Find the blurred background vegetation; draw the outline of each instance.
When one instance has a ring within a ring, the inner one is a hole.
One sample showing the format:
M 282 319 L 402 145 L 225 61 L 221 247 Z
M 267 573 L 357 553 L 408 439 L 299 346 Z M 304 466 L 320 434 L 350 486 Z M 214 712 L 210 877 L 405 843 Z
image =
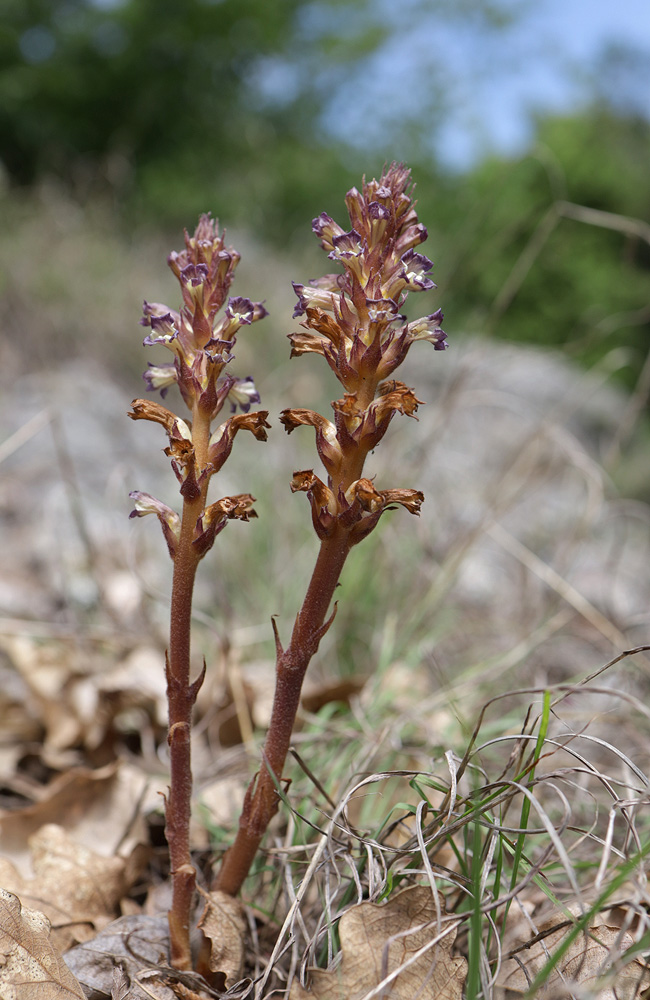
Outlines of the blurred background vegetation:
M 265 677 L 274 655 L 269 615 L 287 635 L 312 565 L 315 541 L 303 499 L 289 500 L 290 471 L 314 464 L 312 434 L 283 436 L 275 415 L 284 405 L 309 406 L 327 413 L 338 387 L 320 359 L 290 360 L 286 335 L 296 328 L 291 280 L 306 281 L 330 269 L 309 227 L 322 210 L 344 223 L 343 193 L 396 158 L 411 166 L 439 291 L 411 297 L 412 317 L 443 307 L 451 351 L 435 356 L 423 345 L 402 375 L 426 401 L 418 428 L 395 421 L 377 468 L 400 470 L 386 485 L 418 485 L 427 495 L 426 515 L 416 525 L 394 515 L 349 562 L 337 625 L 320 650 L 329 675 L 362 673 L 370 664 L 424 663 L 441 684 L 465 678 L 465 693 L 527 660 L 525 679 L 540 684 L 593 668 L 596 644 L 606 654 L 647 640 L 647 525 L 648 475 L 650 368 L 650 184 L 650 31 L 645 0 L 591 0 L 218 0 L 0 0 L 0 425 L 0 440 L 16 444 L 0 481 L 7 586 L 0 590 L 0 610 L 17 618 L 86 623 L 114 585 L 119 614 L 131 613 L 133 578 L 164 649 L 169 565 L 156 524 L 127 522 L 130 489 L 150 490 L 175 506 L 177 489 L 161 450 L 160 428 L 132 427 L 124 416 L 153 350 L 142 351 L 142 298 L 178 305 L 178 288 L 163 261 L 205 210 L 217 215 L 242 258 L 233 293 L 265 300 L 270 318 L 238 338 L 235 375 L 253 374 L 274 425 L 267 447 L 245 440 L 226 466 L 222 493 L 252 491 L 259 499 L 260 520 L 223 533 L 217 572 L 202 573 L 196 601 L 206 620 L 205 654 L 224 633 L 250 667 L 258 653 Z M 602 569 L 594 602 L 618 627 L 602 634 L 558 613 L 552 585 L 536 605 L 534 572 L 507 561 L 485 527 L 516 505 L 520 486 L 525 500 L 510 530 L 581 592 L 594 595 L 593 566 Z M 574 43 L 605 13 L 611 22 L 625 14 L 628 31 L 577 57 Z M 570 420 L 575 405 L 578 446 L 559 457 L 537 445 Z M 89 531 L 60 488 L 70 467 L 75 467 L 86 501 Z M 559 46 L 557 30 L 542 38 L 539 17 L 560 18 L 571 9 L 574 19 Z M 42 428 L 60 412 L 72 462 Z M 630 556 L 620 612 L 611 560 Z M 617 391 L 599 396 L 586 414 L 592 385 L 613 381 Z M 617 493 L 630 502 L 623 515 L 604 501 Z M 496 338 L 545 349 L 513 352 Z M 638 39 L 628 26 L 634 5 L 640 12 Z M 95 559 L 97 587 L 87 584 Z M 517 106 L 518 128 L 506 135 Z M 593 454 L 604 468 L 593 476 Z
M 590 365 L 616 349 L 612 365 L 630 389 L 636 385 L 650 339 L 647 288 L 650 248 L 638 232 L 597 228 L 564 216 L 553 207 L 565 201 L 641 220 L 650 218 L 650 186 L 647 181 L 650 146 L 650 54 L 612 41 L 581 72 L 579 106 L 534 116 L 519 149 L 499 152 L 475 96 L 493 89 L 502 103 L 528 72 L 525 47 L 516 41 L 534 30 L 527 0 L 405 0 L 397 13 L 383 0 L 165 0 L 4 0 L 0 37 L 0 154 L 6 219 L 16 227 L 25 216 L 25 197 L 47 184 L 94 219 L 108 246 L 114 232 L 133 242 L 145 231 L 173 233 L 207 210 L 280 253 L 304 255 L 310 218 L 325 210 L 340 217 L 343 191 L 394 158 L 410 163 L 417 184 L 420 212 L 432 235 L 427 252 L 434 257 L 450 330 L 494 333 L 502 338 L 559 346 Z M 465 154 L 457 152 L 452 128 L 465 122 Z

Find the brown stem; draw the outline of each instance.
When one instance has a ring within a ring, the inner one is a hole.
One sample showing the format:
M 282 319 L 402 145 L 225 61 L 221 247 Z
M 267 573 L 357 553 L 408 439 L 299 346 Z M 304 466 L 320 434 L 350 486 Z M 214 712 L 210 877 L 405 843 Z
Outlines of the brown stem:
M 237 895 L 248 873 L 268 825 L 279 805 L 277 786 L 280 782 L 300 700 L 301 688 L 308 665 L 333 618 L 325 621 L 333 595 L 350 548 L 348 531 L 339 525 L 332 536 L 322 541 L 316 563 L 303 604 L 296 618 L 289 647 L 283 651 L 277 638 L 276 683 L 272 713 L 263 751 L 262 767 L 247 789 L 237 835 L 233 844 L 225 855 L 214 887 L 230 895 Z M 344 458 L 338 480 L 331 482 L 336 495 L 340 487 L 345 490 L 362 475 L 367 449 L 352 446 Z M 375 396 L 378 379 L 369 377 L 359 383 L 357 398 L 361 406 L 367 407 Z
M 307 667 L 332 619 L 325 621 L 329 607 L 349 550 L 348 533 L 339 528 L 332 537 L 323 541 L 302 607 L 296 618 L 290 644 L 285 651 L 277 642 L 276 685 L 272 714 L 264 747 L 262 768 L 247 790 L 237 836 L 225 856 L 215 885 L 216 889 L 233 896 L 240 891 L 270 821 L 277 810 L 280 801 L 276 787 L 280 782 L 299 704 L 302 684 Z
M 190 920 L 196 877 L 190 854 L 190 822 L 192 787 L 191 754 L 191 733 L 192 711 L 205 671 L 190 684 L 190 649 L 192 598 L 195 576 L 200 558 L 192 544 L 197 519 L 204 507 L 207 491 L 207 481 L 198 497 L 184 501 L 180 536 L 174 561 L 171 605 L 169 650 L 167 660 L 168 738 L 170 761 L 170 784 L 165 806 L 165 832 L 169 848 L 172 884 L 172 904 L 168 916 L 170 934 L 171 964 L 177 969 L 190 970 L 192 966 L 190 943 Z M 200 469 L 204 462 L 209 434 L 209 422 L 196 408 L 193 435 L 197 464 Z

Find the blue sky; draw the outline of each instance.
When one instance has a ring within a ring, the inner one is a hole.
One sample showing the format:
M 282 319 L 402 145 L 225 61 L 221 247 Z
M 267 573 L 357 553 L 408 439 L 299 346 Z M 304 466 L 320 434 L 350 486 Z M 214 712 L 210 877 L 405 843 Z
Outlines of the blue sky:
M 597 89 L 614 101 L 624 88 L 635 109 L 650 118 L 650 0 L 371 0 L 370 9 L 351 4 L 306 0 L 298 13 L 305 39 L 323 34 L 344 37 L 358 24 L 363 35 L 374 21 L 388 32 L 387 42 L 371 56 L 359 58 L 314 78 L 315 69 L 298 45 L 293 59 L 262 58 L 247 82 L 255 101 L 282 104 L 299 94 L 302 78 L 320 86 L 327 109 L 321 124 L 326 132 L 353 145 L 388 157 L 405 155 L 406 120 L 426 144 L 427 131 L 437 160 L 452 167 L 465 168 L 489 150 L 516 154 L 526 148 L 533 134 L 532 120 L 535 113 L 571 111 L 589 102 Z M 598 60 L 607 47 L 617 45 L 637 50 L 638 58 L 614 78 L 597 77 Z M 493 27 L 487 12 L 492 6 L 514 14 L 512 25 Z M 108 10 L 123 0 L 89 0 Z
M 606 47 L 617 44 L 644 50 L 650 58 L 650 0 L 540 0 L 511 33 L 512 43 L 521 45 L 522 56 L 519 67 L 509 75 L 495 76 L 495 85 L 478 99 L 483 112 L 492 121 L 497 144 L 507 148 L 517 148 L 528 135 L 529 111 L 539 108 L 566 110 L 581 104 L 588 99 L 591 89 L 593 67 Z M 650 114 L 650 79 L 646 78 L 646 113 Z M 607 82 L 602 80 L 598 83 L 607 92 Z
M 348 84 L 333 95 L 324 124 L 331 132 L 356 144 L 380 147 L 390 142 L 391 131 L 420 105 L 416 118 L 419 128 L 426 133 L 427 122 L 439 117 L 443 122 L 435 149 L 445 163 L 463 167 L 489 148 L 512 153 L 524 148 L 532 135 L 531 116 L 538 111 L 568 111 L 588 102 L 595 86 L 612 98 L 625 77 L 628 92 L 633 92 L 635 109 L 650 116 L 650 0 L 503 0 L 502 5 L 518 15 L 514 25 L 492 29 L 487 19 L 462 12 L 463 4 L 448 4 L 446 15 L 428 5 L 427 0 L 377 0 L 378 19 L 390 25 L 391 35 L 383 50 L 359 68 L 353 89 Z M 612 44 L 634 48 L 640 54 L 637 62 L 614 80 L 596 76 L 597 59 Z M 436 99 L 427 105 L 427 91 L 436 92 Z

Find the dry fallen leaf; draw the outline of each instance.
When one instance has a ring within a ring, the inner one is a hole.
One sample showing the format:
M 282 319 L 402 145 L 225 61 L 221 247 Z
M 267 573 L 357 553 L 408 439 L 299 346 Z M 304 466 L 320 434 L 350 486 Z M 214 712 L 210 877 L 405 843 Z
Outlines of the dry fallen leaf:
M 23 907 L 19 898 L 6 890 L 0 889 L 0 988 L 1 1000 L 33 1000 L 37 995 L 39 1000 L 85 1000 L 85 996 L 78 982 L 50 941 L 50 923 L 42 913 Z
M 368 677 L 360 674 L 353 677 L 322 683 L 318 685 L 311 685 L 305 689 L 301 697 L 301 706 L 306 712 L 317 713 L 324 706 L 333 703 L 341 703 L 349 706 L 352 698 L 360 693 L 366 684 Z
M 203 784 L 201 788 L 200 797 L 202 807 L 208 811 L 213 824 L 228 828 L 236 825 L 243 806 L 244 794 L 244 789 L 240 776 L 224 774 L 217 777 L 209 783 Z M 210 849 L 211 843 L 205 820 L 197 817 L 191 828 L 191 840 L 194 847 L 198 849 Z
M 642 960 L 634 958 L 615 973 L 615 981 L 606 982 L 614 960 L 634 945 L 634 937 L 629 931 L 622 932 L 620 926 L 604 914 L 596 917 L 587 935 L 581 934 L 573 942 L 554 970 L 550 974 L 539 995 L 556 995 L 558 988 L 564 992 L 574 984 L 579 984 L 581 991 L 598 988 L 598 1000 L 632 1000 L 650 985 L 650 971 Z M 515 998 L 528 992 L 531 983 L 572 931 L 572 926 L 565 926 L 549 933 L 530 947 L 518 950 L 516 958 L 510 958 L 503 963 L 497 982 L 497 996 Z M 545 920 L 539 928 L 540 934 L 567 919 L 563 913 L 556 912 Z
M 204 911 L 199 921 L 198 927 L 211 942 L 210 971 L 223 974 L 223 987 L 227 988 L 241 979 L 244 962 L 244 944 L 246 929 L 246 923 L 241 902 L 224 893 L 215 891 L 209 894 Z
M 126 853 L 146 838 L 143 814 L 148 805 L 156 801 L 156 790 L 152 787 L 148 803 L 143 803 L 139 811 L 138 804 L 147 787 L 147 778 L 140 770 L 127 764 L 112 763 L 99 769 L 73 768 L 57 776 L 46 786 L 39 789 L 36 800 L 18 809 L 0 811 L 0 835 L 2 855 L 13 863 L 26 878 L 30 873 L 29 838 L 46 824 L 54 823 L 71 832 L 77 842 L 108 856 L 114 854 L 116 845 L 120 843 L 122 852 Z
M 98 748 L 118 717 L 126 710 L 142 709 L 155 723 L 163 725 L 166 717 L 166 704 L 163 657 L 160 651 L 146 646 L 138 646 L 127 653 L 117 649 L 110 662 L 100 653 L 89 656 L 87 649 L 68 638 L 51 638 L 45 643 L 39 637 L 23 635 L 0 636 L 0 652 L 6 660 L 5 674 L 12 682 L 12 688 L 22 694 L 23 709 L 32 725 L 39 724 L 42 729 L 39 739 L 46 755 L 72 747 Z
M 119 968 L 122 974 L 122 980 L 127 979 L 130 984 L 129 1000 L 176 1000 L 176 993 L 166 984 L 169 970 L 168 940 L 169 932 L 167 917 L 162 915 L 154 917 L 142 915 L 122 917 L 110 924 L 92 940 L 76 946 L 66 953 L 65 962 L 89 992 L 93 991 L 98 995 L 110 996 L 117 979 L 115 969 Z
M 438 935 L 435 905 L 431 891 L 428 887 L 415 886 L 402 890 L 383 905 L 366 902 L 353 907 L 344 914 L 340 922 L 342 961 L 337 969 L 329 971 L 313 970 L 311 990 L 307 991 L 296 982 L 291 989 L 290 1000 L 362 1000 L 388 976 L 410 962 L 378 995 L 393 1000 L 460 1000 L 467 972 L 467 964 L 464 958 L 451 956 L 456 931 L 449 932 L 438 944 L 427 947 Z M 449 926 L 443 922 L 443 932 Z M 415 956 L 423 948 L 422 954 Z
M 20 896 L 23 902 L 40 910 L 48 917 L 52 925 L 52 941 L 63 952 L 71 945 L 93 936 L 97 922 L 104 922 L 115 915 L 120 900 L 126 889 L 126 860 L 116 857 L 103 857 L 74 842 L 61 827 L 49 823 L 28 841 L 32 851 L 33 879 L 24 879 L 8 861 L 0 858 L 0 884 Z
M 111 1000 L 128 1000 L 129 994 L 131 987 L 130 981 L 126 973 L 122 967 L 115 966 L 113 970 L 112 977 Z

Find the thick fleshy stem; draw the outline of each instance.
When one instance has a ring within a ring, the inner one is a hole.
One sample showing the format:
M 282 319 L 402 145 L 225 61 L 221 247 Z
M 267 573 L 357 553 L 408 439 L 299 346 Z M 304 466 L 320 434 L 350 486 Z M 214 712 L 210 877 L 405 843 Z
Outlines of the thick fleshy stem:
M 176 969 L 189 970 L 193 967 L 190 944 L 190 920 L 195 888 L 196 876 L 190 853 L 190 823 L 192 788 L 191 753 L 191 727 L 193 707 L 205 674 L 205 668 L 194 682 L 190 682 L 190 642 L 193 587 L 200 556 L 192 544 L 197 519 L 206 504 L 207 478 L 198 497 L 184 500 L 180 535 L 174 563 L 170 620 L 170 638 L 166 669 L 169 722 L 168 737 L 170 764 L 170 785 L 165 804 L 165 832 L 169 847 L 172 883 L 172 904 L 168 914 L 170 933 L 171 963 Z M 193 428 L 193 440 L 197 462 L 200 468 L 205 464 L 210 430 L 209 418 L 195 405 Z
M 302 685 L 307 668 L 334 616 L 326 619 L 333 595 L 350 548 L 347 531 L 341 530 L 322 542 L 310 583 L 301 609 L 297 616 L 289 646 L 283 650 L 277 637 L 276 684 L 272 714 L 263 752 L 263 762 L 260 771 L 247 790 L 237 836 L 225 856 L 214 887 L 233 896 L 239 892 L 252 864 L 269 823 L 276 812 L 280 801 L 277 790 L 280 783 L 299 704 Z

